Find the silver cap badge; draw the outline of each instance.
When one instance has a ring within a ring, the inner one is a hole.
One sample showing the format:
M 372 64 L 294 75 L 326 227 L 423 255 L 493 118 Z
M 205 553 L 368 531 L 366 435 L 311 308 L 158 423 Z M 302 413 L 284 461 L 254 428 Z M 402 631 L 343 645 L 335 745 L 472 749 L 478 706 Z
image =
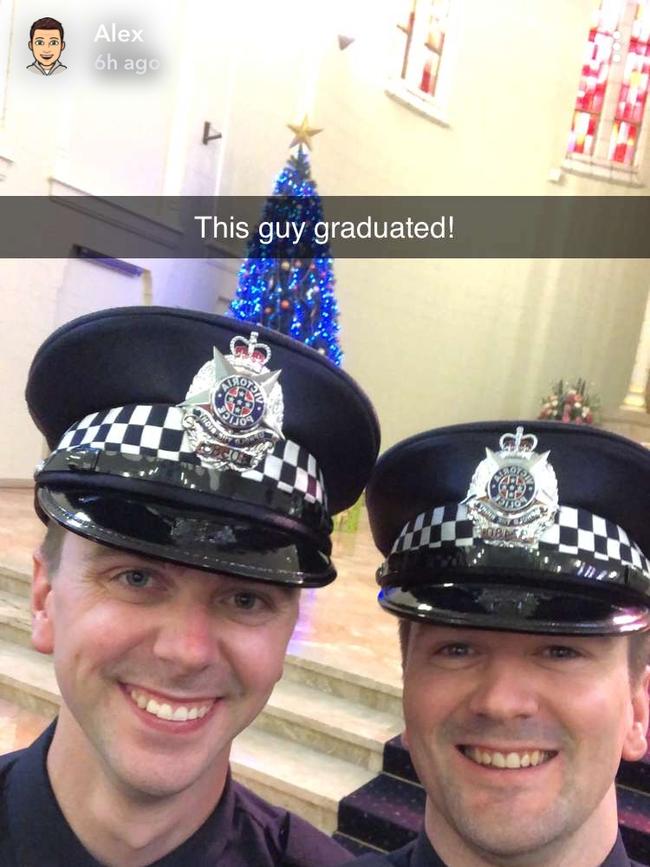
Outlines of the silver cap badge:
M 252 332 L 249 339 L 239 335 L 230 342 L 230 354 L 224 357 L 215 346 L 213 359 L 204 364 L 193 379 L 185 399 L 179 406 L 183 411 L 182 423 L 191 446 L 205 467 L 242 472 L 254 469 L 282 437 L 283 395 L 279 381 L 280 371 L 270 371 L 267 366 L 271 353 L 269 346 L 257 342 L 258 332 Z
M 549 452 L 536 453 L 537 437 L 531 434 L 525 435 L 522 427 L 517 427 L 515 434 L 505 434 L 499 439 L 500 451 L 494 452 L 486 448 L 486 457 L 476 468 L 464 502 L 477 537 L 496 545 L 536 548 L 540 537 L 554 521 L 558 508 L 558 491 L 556 475 L 548 459 Z

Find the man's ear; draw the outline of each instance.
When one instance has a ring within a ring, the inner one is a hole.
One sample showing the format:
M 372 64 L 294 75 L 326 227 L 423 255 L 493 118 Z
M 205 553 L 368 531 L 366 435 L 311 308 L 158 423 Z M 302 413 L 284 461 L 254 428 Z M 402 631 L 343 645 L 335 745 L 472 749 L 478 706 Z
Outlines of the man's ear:
M 650 667 L 646 667 L 645 673 L 633 688 L 632 695 L 632 720 L 624 741 L 622 753 L 622 758 L 628 761 L 637 761 L 644 756 L 648 748 L 647 733 L 649 722 L 649 699 Z
M 54 626 L 52 614 L 51 584 L 48 567 L 39 550 L 33 554 L 33 572 L 31 596 L 32 624 L 32 644 L 40 653 L 51 654 L 54 648 Z
M 33 51 L 32 46 L 32 42 L 31 39 L 28 43 L 28 47 L 30 51 Z

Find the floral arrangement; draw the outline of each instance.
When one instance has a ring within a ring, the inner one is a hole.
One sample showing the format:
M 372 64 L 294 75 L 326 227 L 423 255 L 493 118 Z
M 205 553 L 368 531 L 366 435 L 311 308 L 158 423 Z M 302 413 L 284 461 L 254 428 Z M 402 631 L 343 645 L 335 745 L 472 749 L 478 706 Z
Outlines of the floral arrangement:
M 581 424 L 593 424 L 600 404 L 597 396 L 586 391 L 586 381 L 580 378 L 574 383 L 566 382 L 562 379 L 553 387 L 551 393 L 542 399 L 542 407 L 538 419 L 556 420 L 568 423 Z

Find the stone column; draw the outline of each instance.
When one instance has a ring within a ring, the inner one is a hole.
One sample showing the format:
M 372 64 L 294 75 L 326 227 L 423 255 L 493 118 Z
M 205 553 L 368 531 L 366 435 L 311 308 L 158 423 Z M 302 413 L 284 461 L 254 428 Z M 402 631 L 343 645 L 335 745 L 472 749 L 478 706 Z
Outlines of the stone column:
M 620 409 L 647 412 L 645 395 L 650 365 L 650 293 L 649 291 L 643 324 L 638 345 L 634 366 L 627 394 Z

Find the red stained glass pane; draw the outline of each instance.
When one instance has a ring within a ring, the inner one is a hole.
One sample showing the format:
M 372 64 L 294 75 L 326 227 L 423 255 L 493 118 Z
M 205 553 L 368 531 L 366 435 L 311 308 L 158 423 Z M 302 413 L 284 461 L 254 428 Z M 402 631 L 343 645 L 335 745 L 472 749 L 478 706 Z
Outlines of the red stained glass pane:
M 431 67 L 430 62 L 426 62 L 424 66 L 420 83 L 420 89 L 430 94 L 431 82 Z
M 587 112 L 575 111 L 571 132 L 569 138 L 568 153 L 592 154 L 597 121 L 595 116 Z
M 624 121 L 615 121 L 611 135 L 608 155 L 610 160 L 629 166 L 633 164 L 636 144 L 638 136 L 638 126 L 632 125 Z
M 593 154 L 612 64 L 618 61 L 621 53 L 619 25 L 623 9 L 634 6 L 634 14 L 624 67 L 616 96 L 613 124 L 609 140 L 608 159 L 628 166 L 632 166 L 650 87 L 650 0 L 601 0 L 587 42 L 568 146 L 568 154 Z
M 410 9 L 407 25 L 407 13 L 403 11 L 397 26 L 408 34 L 404 60 L 402 68 L 402 77 L 410 81 L 426 94 L 433 95 L 436 87 L 439 66 L 444 44 L 450 0 L 411 0 L 402 9 Z
M 592 154 L 599 121 L 603 107 L 610 69 L 618 35 L 618 28 L 621 9 L 621 0 L 601 0 L 600 6 L 594 17 L 594 22 L 588 36 L 576 101 L 572 127 L 569 137 L 568 153 Z
M 576 110 L 573 116 L 573 124 L 569 138 L 568 153 L 592 154 L 598 123 L 605 99 L 605 93 L 616 40 L 615 35 L 618 19 L 611 2 L 603 2 L 596 18 L 596 24 L 589 32 L 575 106 Z
M 636 7 L 628 53 L 616 105 L 615 123 L 610 140 L 609 153 L 611 159 L 629 166 L 633 163 L 639 128 L 643 118 L 650 81 L 650 2 L 646 0 L 636 0 Z

